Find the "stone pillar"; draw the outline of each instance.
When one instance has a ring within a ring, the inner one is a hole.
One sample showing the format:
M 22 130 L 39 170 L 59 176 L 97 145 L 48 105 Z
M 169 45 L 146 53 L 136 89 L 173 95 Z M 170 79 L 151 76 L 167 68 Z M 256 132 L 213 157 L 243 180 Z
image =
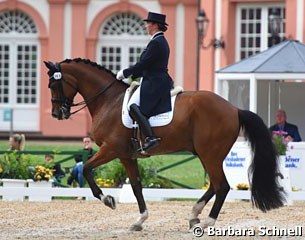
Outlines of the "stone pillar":
M 90 0 L 70 0 L 72 5 L 72 38 L 71 45 L 72 43 L 71 52 L 71 57 L 73 58 L 77 57 L 86 58 L 86 35 L 87 31 L 86 27 L 87 17 L 86 19 L 87 8 L 89 1 Z
M 176 49 L 176 31 L 178 30 L 176 24 L 176 5 L 178 4 L 179 0 L 160 0 L 161 10 L 162 14 L 166 14 L 166 20 L 168 24 L 168 29 L 165 35 L 169 43 L 170 49 L 170 56 L 169 63 L 168 67 L 170 75 L 175 79 L 175 75 Z
M 67 0 L 48 0 L 48 1 L 50 5 L 50 11 L 49 16 L 50 14 L 49 39 L 49 57 L 51 61 L 59 61 L 63 60 L 64 38 L 64 11 L 65 5 L 67 2 Z

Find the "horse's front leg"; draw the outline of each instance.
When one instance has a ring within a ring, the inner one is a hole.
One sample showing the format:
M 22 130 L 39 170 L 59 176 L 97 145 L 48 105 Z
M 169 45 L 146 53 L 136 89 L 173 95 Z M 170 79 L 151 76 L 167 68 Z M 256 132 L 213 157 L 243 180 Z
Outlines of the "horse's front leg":
M 107 158 L 107 154 L 100 147 L 100 150 L 84 164 L 83 170 L 83 174 L 89 185 L 92 192 L 94 196 L 95 197 L 100 200 L 107 206 L 113 209 L 117 208 L 116 207 L 115 199 L 111 196 L 109 195 L 105 196 L 100 188 L 99 188 L 94 180 L 93 175 L 93 169 L 114 159 L 113 157 L 109 156 Z
M 131 225 L 130 230 L 133 231 L 140 231 L 143 229 L 142 225 L 144 222 L 148 217 L 148 213 L 142 192 L 142 187 L 138 166 L 138 164 L 136 159 L 120 159 L 125 168 L 131 184 L 135 196 L 137 200 L 140 213 L 140 215 L 136 222 Z

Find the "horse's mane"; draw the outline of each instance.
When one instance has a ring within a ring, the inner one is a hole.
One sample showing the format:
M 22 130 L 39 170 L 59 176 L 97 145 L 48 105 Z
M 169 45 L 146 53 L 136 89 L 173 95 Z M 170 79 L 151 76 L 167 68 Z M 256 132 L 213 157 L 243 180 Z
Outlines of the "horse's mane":
M 61 63 L 65 63 L 76 62 L 76 63 L 81 62 L 87 64 L 88 64 L 99 69 L 100 70 L 105 71 L 109 73 L 114 77 L 116 76 L 112 71 L 101 65 L 97 64 L 97 63 L 92 61 L 88 59 L 76 58 L 72 59 L 66 59 L 61 62 Z

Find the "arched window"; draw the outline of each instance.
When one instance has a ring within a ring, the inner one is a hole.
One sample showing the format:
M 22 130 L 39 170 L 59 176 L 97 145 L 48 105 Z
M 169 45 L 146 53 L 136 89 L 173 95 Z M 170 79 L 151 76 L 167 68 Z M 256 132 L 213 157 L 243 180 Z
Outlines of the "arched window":
M 6 33 L 10 33 L 14 32 L 19 33 L 33 34 L 37 33 L 37 30 L 35 24 L 31 18 L 22 12 L 18 11 L 7 11 L 9 12 L 4 12 L 0 13 L 0 32 L 1 34 Z
M 143 50 L 149 41 L 149 37 L 146 32 L 145 25 L 142 19 L 137 15 L 133 13 L 119 13 L 119 14 L 111 16 L 102 26 L 99 34 L 99 38 L 97 50 L 97 61 L 99 62 L 107 68 L 115 72 L 123 68 L 125 68 L 135 63 L 138 59 L 140 54 Z
M 35 24 L 31 17 L 20 11 L 4 11 L 0 13 L 0 108 L 5 109 L 12 109 L 14 113 L 14 128 L 20 130 L 29 131 L 38 130 L 39 123 L 38 112 L 38 72 L 38 54 L 39 50 L 37 29 Z M 8 130 L 6 124 L 7 123 L 0 124 L 0 130 Z M 23 117 L 22 122 L 17 116 Z

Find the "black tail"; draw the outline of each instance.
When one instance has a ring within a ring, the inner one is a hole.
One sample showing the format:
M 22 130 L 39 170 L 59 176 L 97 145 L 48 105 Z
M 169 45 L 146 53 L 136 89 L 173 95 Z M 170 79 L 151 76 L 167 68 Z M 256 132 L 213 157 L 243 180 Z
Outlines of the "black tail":
M 245 138 L 250 141 L 253 154 L 254 154 L 252 162 L 249 169 L 249 177 L 252 197 L 251 198 L 253 204 L 258 208 L 264 212 L 276 208 L 283 206 L 285 199 L 285 193 L 279 185 L 277 176 L 278 170 L 277 154 L 272 141 L 271 135 L 266 125 L 260 117 L 252 112 L 244 110 L 239 110 L 240 127 L 244 130 Z

